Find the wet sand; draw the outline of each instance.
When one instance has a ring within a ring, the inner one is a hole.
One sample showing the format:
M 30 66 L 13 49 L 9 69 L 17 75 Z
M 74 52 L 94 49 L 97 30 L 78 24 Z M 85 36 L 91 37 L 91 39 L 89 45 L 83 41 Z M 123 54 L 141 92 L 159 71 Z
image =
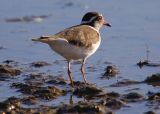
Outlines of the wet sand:
M 159 46 L 159 35 L 160 25 L 159 21 L 160 17 L 158 12 L 160 9 L 158 0 L 154 1 L 137 0 L 135 1 L 107 1 L 103 0 L 90 2 L 89 0 L 85 1 L 75 0 L 61 1 L 57 0 L 53 1 L 46 1 L 40 0 L 36 1 L 30 0 L 13 0 L 15 1 L 2 0 L 0 6 L 1 14 L 0 21 L 1 25 L 0 38 L 0 113 L 22 113 L 26 114 L 31 113 L 53 114 L 78 113 L 91 113 L 95 114 L 99 113 L 118 114 L 160 114 L 160 103 L 159 105 L 160 96 L 159 92 L 160 90 L 159 86 L 160 81 L 159 68 L 160 59 Z M 88 11 L 97 11 L 101 12 L 109 23 L 111 23 L 112 28 L 105 28 L 101 29 L 102 41 L 100 48 L 93 56 L 89 58 L 86 64 L 86 76 L 88 83 L 85 87 L 80 71 L 80 64 L 76 62 L 72 63 L 73 77 L 76 87 L 72 89 L 69 83 L 67 73 L 66 62 L 62 57 L 51 51 L 48 46 L 40 43 L 33 43 L 30 39 L 44 35 L 53 34 L 65 28 L 79 23 L 83 15 Z M 137 64 L 137 63 L 143 64 L 140 68 Z M 142 62 L 147 60 L 147 64 Z

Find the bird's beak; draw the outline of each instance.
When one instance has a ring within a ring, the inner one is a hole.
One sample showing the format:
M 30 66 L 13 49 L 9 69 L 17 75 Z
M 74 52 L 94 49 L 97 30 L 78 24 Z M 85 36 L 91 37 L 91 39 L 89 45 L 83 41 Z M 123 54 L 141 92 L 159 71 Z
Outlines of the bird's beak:
M 111 27 L 111 25 L 109 23 L 105 22 L 102 24 L 109 27 Z
M 46 43 L 48 42 L 48 37 L 43 37 L 43 36 L 39 38 L 33 38 L 32 41 L 34 41 Z

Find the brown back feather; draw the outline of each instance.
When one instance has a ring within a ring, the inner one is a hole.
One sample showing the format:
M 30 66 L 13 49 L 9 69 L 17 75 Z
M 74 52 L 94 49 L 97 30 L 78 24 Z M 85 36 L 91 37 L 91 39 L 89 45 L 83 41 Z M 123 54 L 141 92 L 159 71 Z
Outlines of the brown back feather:
M 65 30 L 58 33 L 54 35 L 51 35 L 50 38 L 63 38 L 68 40 L 68 42 L 74 45 L 84 47 L 89 47 L 93 45 L 91 44 L 95 44 L 99 39 L 99 33 L 94 29 L 87 25 L 79 25 L 77 26 L 72 27 L 65 29 Z

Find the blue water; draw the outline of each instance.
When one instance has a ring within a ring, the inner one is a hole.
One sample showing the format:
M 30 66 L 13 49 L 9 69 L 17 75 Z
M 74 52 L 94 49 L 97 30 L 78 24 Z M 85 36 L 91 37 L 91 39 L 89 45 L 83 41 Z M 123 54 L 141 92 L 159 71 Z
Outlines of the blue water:
M 0 62 L 9 59 L 17 61 L 23 65 L 22 66 L 26 67 L 25 64 L 28 64 L 34 61 L 45 61 L 53 65 L 40 69 L 40 72 L 46 72 L 49 74 L 55 74 L 57 75 L 62 74 L 67 80 L 68 78 L 66 71 L 66 63 L 62 57 L 51 51 L 47 45 L 38 43 L 33 43 L 30 39 L 44 35 L 48 35 L 53 34 L 67 27 L 74 25 L 79 24 L 84 13 L 91 11 L 97 11 L 102 13 L 106 19 L 112 26 L 112 28 L 102 28 L 101 33 L 102 38 L 102 42 L 100 48 L 93 56 L 88 59 L 86 66 L 86 71 L 87 79 L 89 82 L 97 84 L 98 87 L 104 87 L 106 91 L 114 91 L 122 93 L 126 93 L 126 90 L 136 88 L 140 88 L 138 91 L 145 95 L 149 91 L 159 91 L 160 89 L 159 87 L 154 87 L 144 84 L 130 86 L 124 87 L 107 87 L 111 84 L 116 83 L 116 80 L 130 79 L 133 80 L 141 81 L 152 74 L 160 72 L 159 67 L 144 67 L 143 69 L 139 69 L 136 65 L 136 63 L 143 59 L 146 59 L 146 44 L 149 48 L 150 52 L 149 59 L 154 62 L 160 62 L 159 44 L 160 22 L 159 24 L 160 17 L 159 13 L 160 9 L 160 0 L 133 0 L 135 1 L 127 0 L 98 0 L 100 1 L 92 0 L 93 1 L 87 0 L 84 1 L 80 0 L 68 0 L 64 1 L 60 0 L 0 0 L 0 46 L 4 47 L 5 49 L 0 50 Z M 115 114 L 141 114 L 148 110 L 153 110 L 146 107 L 146 102 L 139 103 L 131 104 L 131 108 L 118 110 Z M 39 23 L 33 22 L 26 22 L 11 23 L 5 21 L 6 19 L 27 16 L 31 16 L 33 15 L 37 16 L 42 15 L 52 15 Z M 117 77 L 109 80 L 103 80 L 100 78 L 105 68 L 108 64 L 105 62 L 109 62 L 116 66 L 120 71 L 120 73 Z M 7 85 L 6 82 L 1 82 L 0 91 L 0 99 L 3 99 L 5 95 L 12 91 Z M 80 66 L 76 64 L 72 65 L 73 77 L 74 80 L 83 80 L 79 70 Z M 70 98 L 67 96 L 62 98 L 56 99 L 57 103 L 61 101 L 66 101 Z M 87 67 L 91 65 L 94 69 L 94 72 Z M 54 61 L 59 61 L 59 64 L 53 64 Z M 144 110 L 136 110 L 140 108 Z M 19 95 L 16 92 L 15 95 Z

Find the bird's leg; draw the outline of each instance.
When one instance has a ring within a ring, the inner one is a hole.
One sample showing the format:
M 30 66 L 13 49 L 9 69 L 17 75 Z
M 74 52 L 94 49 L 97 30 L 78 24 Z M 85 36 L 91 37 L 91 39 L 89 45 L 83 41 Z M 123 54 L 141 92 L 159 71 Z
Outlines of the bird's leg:
M 70 61 L 68 61 L 68 76 L 69 76 L 72 87 L 74 86 L 72 78 L 72 74 L 70 66 Z
M 81 72 L 83 77 L 83 79 L 86 85 L 86 80 L 84 67 L 85 62 L 85 58 L 82 62 L 81 68 Z

